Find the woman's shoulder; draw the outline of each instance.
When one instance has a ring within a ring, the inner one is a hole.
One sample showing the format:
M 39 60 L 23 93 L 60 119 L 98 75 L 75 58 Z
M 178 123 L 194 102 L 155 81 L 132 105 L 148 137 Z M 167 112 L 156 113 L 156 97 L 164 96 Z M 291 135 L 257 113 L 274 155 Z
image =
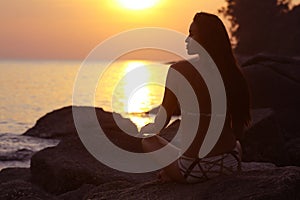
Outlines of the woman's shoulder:
M 170 68 L 171 68 L 181 73 L 188 73 L 190 70 L 191 72 L 195 70 L 196 61 L 198 60 L 194 59 L 190 59 L 188 60 L 181 60 L 171 65 Z
M 172 68 L 180 71 L 180 68 L 181 70 L 183 66 L 184 67 L 192 66 L 193 60 L 182 60 L 178 61 L 171 65 L 170 68 Z

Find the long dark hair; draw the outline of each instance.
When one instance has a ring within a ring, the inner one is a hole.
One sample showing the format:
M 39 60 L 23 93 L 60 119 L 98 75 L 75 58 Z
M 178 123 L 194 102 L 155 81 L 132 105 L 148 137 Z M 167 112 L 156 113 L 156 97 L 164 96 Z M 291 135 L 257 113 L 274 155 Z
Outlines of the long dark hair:
M 237 139 L 241 139 L 243 135 L 242 129 L 249 126 L 251 120 L 250 111 L 250 98 L 248 86 L 246 81 L 237 63 L 233 53 L 229 37 L 225 27 L 221 20 L 215 15 L 201 12 L 196 14 L 193 21 L 199 28 L 199 42 L 206 50 L 210 55 L 216 64 L 220 72 L 224 82 L 227 98 L 227 113 L 231 119 L 231 124 L 234 130 Z

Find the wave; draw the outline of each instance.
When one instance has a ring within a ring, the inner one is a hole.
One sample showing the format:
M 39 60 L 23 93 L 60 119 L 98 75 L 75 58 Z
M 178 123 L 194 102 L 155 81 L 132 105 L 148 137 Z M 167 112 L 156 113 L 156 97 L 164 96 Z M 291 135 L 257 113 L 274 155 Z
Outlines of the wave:
M 8 133 L 4 133 L 6 134 L 0 134 L 0 164 L 1 168 L 8 167 L 16 167 L 21 166 L 23 167 L 29 165 L 29 161 L 32 155 L 36 152 L 48 147 L 54 146 L 58 144 L 59 140 L 49 139 L 45 139 L 27 136 L 16 134 Z
M 0 161 L 24 161 L 29 160 L 34 152 L 35 151 L 33 151 L 29 149 L 21 148 L 23 149 L 19 149 L 16 151 L 4 151 L 0 150 Z

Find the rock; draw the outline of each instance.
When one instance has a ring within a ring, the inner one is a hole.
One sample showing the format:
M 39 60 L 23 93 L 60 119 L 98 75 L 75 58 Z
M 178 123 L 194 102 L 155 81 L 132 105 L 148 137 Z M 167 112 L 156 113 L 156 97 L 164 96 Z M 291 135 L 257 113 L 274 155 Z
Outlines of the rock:
M 22 200 L 42 200 L 40 199 L 47 200 L 56 200 L 57 198 L 44 192 L 44 191 L 30 183 L 31 182 L 26 182 L 22 180 L 13 180 L 8 182 L 2 183 L 0 183 L 0 199 L 3 200 L 17 200 L 15 199 Z
M 106 183 L 96 187 L 84 195 L 83 199 L 114 199 L 114 197 L 117 193 L 122 192 L 123 192 L 124 188 L 126 191 L 126 189 L 134 187 L 140 184 L 134 184 L 127 181 L 111 181 L 113 182 Z M 138 197 L 138 199 L 143 199 L 139 197 Z
M 300 99 L 300 93 L 296 91 L 300 91 L 300 61 L 286 58 L 282 61 L 278 63 L 278 58 L 269 57 L 269 60 L 267 57 L 261 58 L 259 56 L 250 59 L 241 66 L 245 66 L 242 69 L 246 78 L 248 82 L 251 94 L 251 101 L 253 109 L 262 108 L 276 108 L 291 107 L 294 105 L 299 105 Z
M 30 179 L 31 174 L 30 173 L 30 169 L 26 168 L 5 168 L 7 169 L 2 169 L 0 172 L 0 182 L 3 183 L 8 182 L 14 180 L 18 180 L 29 181 Z
M 279 63 L 282 64 L 282 63 L 285 64 L 300 65 L 300 60 L 291 57 L 285 56 L 280 56 L 276 55 L 266 54 L 261 53 L 247 58 L 242 59 L 241 66 L 242 67 L 243 67 L 256 64 L 258 63 L 269 62 Z
M 243 149 L 243 160 L 248 162 L 253 161 L 271 162 L 276 164 L 283 165 L 288 165 L 289 163 L 288 157 L 287 153 L 284 148 L 285 140 L 281 131 L 280 130 L 278 125 L 273 122 L 270 118 L 266 118 L 262 122 L 251 128 L 247 132 L 245 138 L 241 141 Z
M 0 173 L 0 199 L 3 200 L 11 200 L 20 199 L 25 200 L 29 199 L 36 200 L 45 199 L 45 200 L 49 199 L 54 200 L 57 198 L 52 195 L 48 194 L 37 186 L 33 185 L 30 181 L 31 177 L 30 169 L 28 168 L 5 168 L 7 169 L 2 169 Z
M 47 191 L 56 194 L 61 194 L 70 191 L 75 190 L 85 184 L 91 184 L 96 185 L 126 177 L 132 178 L 126 173 L 119 175 L 109 168 L 100 163 L 87 152 L 77 134 L 77 131 L 74 125 L 72 112 L 72 107 L 66 107 L 52 112 L 39 119 L 35 126 L 24 134 L 39 137 L 54 138 L 58 137 L 62 139 L 58 146 L 45 149 L 33 155 L 31 162 L 31 170 L 33 182 L 41 186 Z M 90 125 L 90 110 L 95 108 L 98 121 L 106 136 L 116 145 L 125 150 L 133 152 L 142 152 L 141 139 L 126 134 L 138 135 L 137 127 L 129 120 L 123 118 L 118 114 L 106 112 L 99 108 L 81 107 L 75 107 L 79 111 L 83 118 L 83 123 L 87 124 L 87 130 L 93 130 L 93 125 Z
M 35 126 L 26 131 L 23 135 L 45 138 L 61 138 L 74 135 L 77 135 L 77 130 L 74 124 L 72 109 L 76 109 L 77 112 L 81 112 L 83 116 L 84 123 L 91 123 L 89 116 L 85 116 L 85 114 L 90 114 L 90 110 L 95 110 L 98 121 L 102 128 L 105 132 L 109 132 L 114 131 L 125 131 L 134 135 L 138 134 L 137 127 L 128 119 L 123 118 L 120 114 L 113 113 L 104 111 L 102 108 L 84 107 L 76 107 L 68 106 L 51 112 L 40 118 L 35 125 Z M 120 129 L 119 127 L 127 130 L 123 130 Z
M 72 116 L 72 108 L 70 105 L 69 107 L 65 107 L 51 112 L 42 117 L 36 122 L 35 126 L 27 130 L 24 134 L 24 135 L 37 137 L 44 138 L 58 138 L 72 134 L 76 133 Z
M 168 199 L 173 200 L 188 199 L 208 199 L 223 200 L 224 198 L 229 200 L 234 199 L 249 199 L 253 200 L 260 199 L 270 199 L 279 200 L 283 199 L 290 200 L 298 199 L 300 196 L 299 188 L 300 182 L 300 167 L 293 167 L 277 168 L 271 165 L 267 165 L 259 164 L 256 165 L 244 163 L 243 164 L 247 170 L 238 174 L 230 176 L 224 176 L 202 183 L 187 185 L 172 183 L 161 184 L 151 181 L 147 183 L 142 183 L 131 187 L 119 188 L 115 184 L 116 192 L 104 189 L 102 185 L 90 191 L 83 199 L 116 199 L 128 200 L 139 199 Z M 260 165 L 264 165 L 264 168 L 259 167 Z
M 74 136 L 75 137 L 66 138 L 61 141 L 57 147 L 53 147 L 47 148 L 37 153 L 31 158 L 31 165 L 32 181 L 43 188 L 50 193 L 59 194 L 78 189 L 80 187 L 84 184 L 98 185 L 119 180 L 127 180 L 134 183 L 135 182 L 143 181 L 146 179 L 152 178 L 156 175 L 150 173 L 146 175 L 141 176 L 133 174 L 119 172 L 104 165 L 91 156 L 83 146 L 79 138 Z M 127 141 L 128 146 L 135 146 L 128 141 Z
M 88 184 L 85 184 L 83 185 L 79 188 L 76 190 L 67 192 L 63 194 L 58 196 L 60 200 L 82 200 L 85 195 L 90 191 L 96 187 L 96 186 Z
M 274 110 L 273 114 L 262 120 L 258 123 L 252 126 L 246 133 L 245 137 L 242 141 L 243 153 L 243 157 L 244 161 L 269 162 L 274 163 L 279 166 L 285 166 L 289 165 L 300 166 L 299 152 L 300 148 L 300 120 L 298 116 L 299 114 L 300 108 L 295 107 L 293 108 L 286 108 L 282 109 Z
M 296 166 L 300 166 L 300 137 L 297 138 L 293 139 L 292 139 L 285 143 L 285 150 L 287 155 L 288 155 L 290 163 L 288 164 Z

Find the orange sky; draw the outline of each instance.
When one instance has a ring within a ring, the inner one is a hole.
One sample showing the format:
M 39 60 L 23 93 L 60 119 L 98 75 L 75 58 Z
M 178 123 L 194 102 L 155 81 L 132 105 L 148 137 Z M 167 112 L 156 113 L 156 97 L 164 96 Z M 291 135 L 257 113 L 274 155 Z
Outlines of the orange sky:
M 0 0 L 0 59 L 84 59 L 91 50 L 98 44 L 105 39 L 115 34 L 129 29 L 150 26 L 170 28 L 181 32 L 187 34 L 189 25 L 195 13 L 199 11 L 204 11 L 217 14 L 217 10 L 224 4 L 224 0 L 160 0 L 156 6 L 142 11 L 134 11 L 123 8 L 117 3 L 117 0 Z

